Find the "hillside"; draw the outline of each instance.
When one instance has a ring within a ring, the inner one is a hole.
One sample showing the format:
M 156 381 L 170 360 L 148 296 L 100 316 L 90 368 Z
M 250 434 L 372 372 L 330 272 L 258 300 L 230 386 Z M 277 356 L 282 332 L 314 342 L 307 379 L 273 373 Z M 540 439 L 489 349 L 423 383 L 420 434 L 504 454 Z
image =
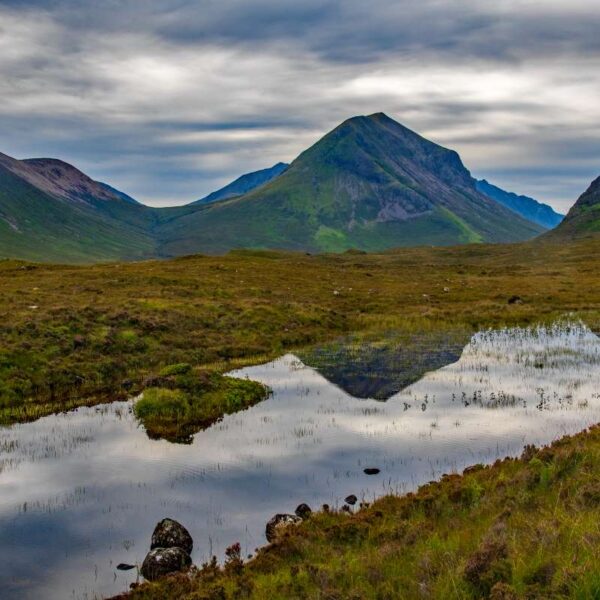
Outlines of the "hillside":
M 524 218 L 537 224 L 546 229 L 552 229 L 559 225 L 563 219 L 564 215 L 557 213 L 549 205 L 541 203 L 535 199 L 525 196 L 506 191 L 484 180 L 477 180 L 476 185 L 477 189 L 482 193 L 495 200 L 507 208 L 515 212 Z
M 280 162 L 270 168 L 260 170 L 242 175 L 229 184 L 210 194 L 203 198 L 192 203 L 196 205 L 202 204 L 206 204 L 220 200 L 228 199 L 248 193 L 276 178 L 288 168 L 288 164 Z
M 590 186 L 579 198 L 566 216 L 564 220 L 556 230 L 543 237 L 549 240 L 566 237 L 573 238 L 589 236 L 600 233 L 600 176 Z
M 479 242 L 511 242 L 532 238 L 543 231 L 541 227 L 524 219 L 477 191 L 474 180 L 455 152 L 434 144 L 382 114 L 348 119 L 299 156 L 284 173 L 271 182 L 241 197 L 212 204 L 172 220 L 160 232 L 163 253 L 170 255 L 195 252 L 222 252 L 239 247 L 266 247 L 313 251 L 342 251 L 351 247 L 372 250 L 414 245 L 449 245 Z
M 123 259 L 139 259 L 155 254 L 155 245 L 149 231 L 152 220 L 152 210 L 123 199 L 119 194 L 92 180 L 70 165 L 51 159 L 19 161 L 0 154 L 0 257 L 16 257 L 33 260 L 64 262 L 84 262 Z

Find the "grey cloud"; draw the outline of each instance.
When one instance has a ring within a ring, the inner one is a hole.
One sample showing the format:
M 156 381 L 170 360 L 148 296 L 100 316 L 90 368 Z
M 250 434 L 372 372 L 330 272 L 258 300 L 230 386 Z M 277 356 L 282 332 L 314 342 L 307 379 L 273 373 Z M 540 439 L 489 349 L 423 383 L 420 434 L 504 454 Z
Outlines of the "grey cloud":
M 84 3 L 68 0 L 19 2 L 0 0 L 0 150 L 17 156 L 52 155 L 60 157 L 146 201 L 158 204 L 180 203 L 200 197 L 243 172 L 291 159 L 346 117 L 382 110 L 436 141 L 459 151 L 474 174 L 487 176 L 500 185 L 553 202 L 562 208 L 575 199 L 600 168 L 600 109 L 597 99 L 600 88 L 600 8 L 594 0 L 546 1 L 542 12 L 539 3 L 505 0 L 495 2 L 420 0 L 358 2 L 354 0 L 307 0 L 301 4 L 276 0 L 135 1 L 129 0 Z

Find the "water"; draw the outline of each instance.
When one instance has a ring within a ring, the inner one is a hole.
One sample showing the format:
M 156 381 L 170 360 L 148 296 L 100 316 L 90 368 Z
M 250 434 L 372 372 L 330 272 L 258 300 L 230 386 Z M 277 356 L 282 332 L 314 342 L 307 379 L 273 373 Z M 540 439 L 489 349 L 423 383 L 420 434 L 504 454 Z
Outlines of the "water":
M 519 454 L 525 444 L 542 444 L 600 421 L 600 339 L 583 326 L 574 325 L 534 331 L 516 330 L 476 334 L 457 362 L 430 373 L 386 402 L 356 399 L 290 354 L 271 363 L 234 372 L 235 376 L 256 379 L 272 387 L 273 397 L 248 410 L 237 414 L 196 435 L 192 446 L 149 440 L 131 412 L 132 402 L 121 402 L 49 417 L 0 431 L 0 588 L 5 599 L 33 599 L 98 598 L 125 590 L 136 577 L 136 571 L 118 572 L 117 563 L 141 563 L 148 549 L 150 534 L 157 521 L 168 515 L 188 526 L 195 541 L 194 560 L 199 563 L 239 540 L 245 554 L 264 543 L 264 524 L 275 512 L 292 511 L 302 501 L 316 508 L 325 502 L 336 507 L 350 492 L 367 501 L 388 492 L 406 492 L 446 472 L 459 471 L 471 464 Z M 379 476 L 364 475 L 365 466 L 381 468 Z

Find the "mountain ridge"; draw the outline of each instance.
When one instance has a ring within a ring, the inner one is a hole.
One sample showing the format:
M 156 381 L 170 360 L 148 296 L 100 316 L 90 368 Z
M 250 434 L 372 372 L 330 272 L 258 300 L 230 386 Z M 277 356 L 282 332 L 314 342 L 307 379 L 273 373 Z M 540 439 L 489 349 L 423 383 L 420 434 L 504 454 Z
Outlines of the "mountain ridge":
M 281 163 L 257 173 L 267 182 L 243 176 L 231 183 L 243 182 L 241 189 L 253 186 L 247 193 L 206 203 L 159 209 L 139 204 L 128 195 L 92 179 L 68 163 L 55 159 L 29 159 L 22 161 L 0 154 L 0 255 L 30 259 L 75 262 L 169 257 L 197 253 L 220 254 L 236 248 L 271 248 L 315 252 L 338 252 L 353 248 L 375 251 L 404 246 L 523 241 L 542 233 L 542 228 L 524 219 L 476 189 L 476 183 L 457 152 L 435 144 L 382 113 L 347 119 L 302 153 L 288 167 Z
M 271 167 L 243 174 L 228 184 L 200 199 L 189 204 L 196 205 L 206 204 L 220 200 L 228 199 L 239 196 L 254 190 L 260 186 L 265 184 L 277 177 L 290 166 L 286 163 L 280 162 Z
M 476 185 L 478 190 L 488 196 L 525 218 L 547 229 L 552 229 L 559 225 L 564 218 L 564 215 L 558 213 L 550 206 L 525 195 L 519 195 L 505 190 L 484 180 L 476 180 Z
M 573 206 L 569 211 L 560 225 L 554 230 L 543 236 L 543 239 L 550 240 L 562 238 L 577 238 L 589 236 L 594 236 L 600 234 L 600 177 L 597 177 L 589 186 L 585 192 L 581 195 Z

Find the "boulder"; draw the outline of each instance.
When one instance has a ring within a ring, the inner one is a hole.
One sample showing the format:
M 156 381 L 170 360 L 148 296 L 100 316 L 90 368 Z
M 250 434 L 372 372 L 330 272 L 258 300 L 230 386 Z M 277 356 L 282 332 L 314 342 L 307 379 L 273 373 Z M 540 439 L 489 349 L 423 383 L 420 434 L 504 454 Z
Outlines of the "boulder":
M 151 544 L 151 550 L 158 548 L 180 548 L 185 551 L 188 555 L 191 554 L 193 547 L 193 541 L 191 536 L 186 528 L 175 520 L 166 518 L 157 524 L 152 535 Z
M 295 513 L 296 515 L 302 519 L 306 519 L 312 514 L 312 510 L 311 509 L 307 504 L 303 503 L 296 508 Z
M 186 551 L 179 547 L 172 547 L 168 548 L 156 548 L 150 551 L 145 558 L 141 568 L 141 572 L 145 579 L 149 581 L 154 581 L 171 573 L 179 572 L 188 568 L 191 564 L 191 557 Z
M 280 532 L 288 527 L 299 524 L 302 520 L 301 518 L 295 515 L 287 514 L 276 514 L 273 518 L 269 520 L 266 526 L 266 537 L 268 542 L 270 543 L 274 541 Z

